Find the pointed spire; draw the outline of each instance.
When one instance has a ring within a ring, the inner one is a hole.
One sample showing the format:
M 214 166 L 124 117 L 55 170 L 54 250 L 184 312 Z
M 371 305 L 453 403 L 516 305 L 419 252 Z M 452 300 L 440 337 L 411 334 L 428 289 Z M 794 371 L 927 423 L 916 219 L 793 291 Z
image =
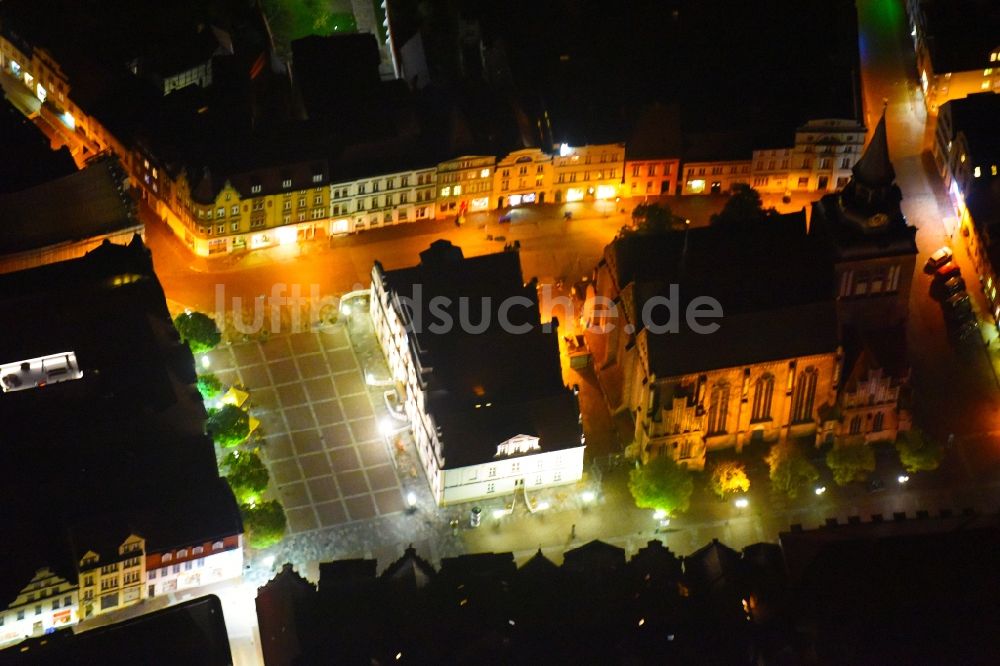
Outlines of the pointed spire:
M 872 137 L 861 158 L 852 169 L 855 181 L 873 190 L 891 185 L 895 178 L 894 168 L 890 160 L 886 132 L 885 107 Z

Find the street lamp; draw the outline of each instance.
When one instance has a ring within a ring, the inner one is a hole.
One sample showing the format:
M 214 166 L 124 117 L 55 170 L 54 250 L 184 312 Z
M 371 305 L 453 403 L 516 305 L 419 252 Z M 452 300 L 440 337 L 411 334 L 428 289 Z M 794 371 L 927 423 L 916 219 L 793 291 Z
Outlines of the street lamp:
M 210 363 L 211 363 L 210 359 L 208 355 L 203 355 L 201 358 L 201 363 L 202 367 L 206 369 L 210 367 Z
M 386 419 L 382 419 L 379 423 L 379 428 L 380 434 L 386 437 L 392 434 L 394 429 L 392 424 Z
M 737 498 L 734 502 L 735 507 L 739 509 L 745 509 L 748 505 L 748 500 L 744 497 L 740 497 L 742 498 Z
M 819 486 L 814 489 L 815 494 L 818 496 L 823 494 L 827 491 L 825 486 Z
M 904 475 L 899 475 L 897 478 L 898 483 L 902 485 L 902 484 L 906 484 L 910 479 L 911 478 L 907 475 L 903 474 Z
M 581 500 L 585 503 L 590 503 L 594 501 L 595 497 L 595 492 L 587 490 L 589 491 L 584 491 L 581 495 Z
M 407 493 L 406 499 L 408 505 L 411 509 L 416 507 L 417 502 L 417 498 L 414 492 L 411 491 Z
M 654 520 L 662 520 L 666 519 L 667 515 L 666 511 L 662 509 L 658 509 L 654 511 L 653 516 Z

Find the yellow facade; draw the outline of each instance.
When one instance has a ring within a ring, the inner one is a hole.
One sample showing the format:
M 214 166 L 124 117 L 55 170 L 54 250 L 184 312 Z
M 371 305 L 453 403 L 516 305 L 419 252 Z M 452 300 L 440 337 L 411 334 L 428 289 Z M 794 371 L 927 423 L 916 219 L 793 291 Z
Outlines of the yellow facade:
M 625 144 L 603 144 L 578 147 L 561 146 L 558 155 L 553 158 L 553 196 L 555 203 L 571 203 L 577 201 L 613 200 L 619 196 L 625 168 Z
M 438 217 L 446 217 L 495 208 L 493 196 L 494 174 L 497 159 L 492 156 L 463 156 L 438 164 L 437 169 L 437 187 L 436 200 Z
M 80 617 L 84 619 L 123 608 L 137 603 L 146 597 L 145 588 L 145 542 L 143 538 L 132 533 L 118 547 L 116 552 L 103 556 L 95 551 L 87 551 L 80 560 L 79 591 Z

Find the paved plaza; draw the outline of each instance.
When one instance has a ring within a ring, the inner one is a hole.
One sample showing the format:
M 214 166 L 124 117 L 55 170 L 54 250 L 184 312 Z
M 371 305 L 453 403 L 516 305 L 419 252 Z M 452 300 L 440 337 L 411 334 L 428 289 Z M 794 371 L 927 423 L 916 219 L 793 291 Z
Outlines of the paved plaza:
M 217 349 L 210 354 L 211 368 L 223 383 L 244 385 L 251 393 L 251 413 L 261 421 L 262 455 L 271 473 L 272 485 L 286 510 L 291 535 L 400 512 L 405 508 L 402 486 L 386 438 L 381 435 L 378 425 L 386 410 L 372 397 L 359 356 L 352 347 L 346 325 L 334 324 L 308 331 L 282 335 Z

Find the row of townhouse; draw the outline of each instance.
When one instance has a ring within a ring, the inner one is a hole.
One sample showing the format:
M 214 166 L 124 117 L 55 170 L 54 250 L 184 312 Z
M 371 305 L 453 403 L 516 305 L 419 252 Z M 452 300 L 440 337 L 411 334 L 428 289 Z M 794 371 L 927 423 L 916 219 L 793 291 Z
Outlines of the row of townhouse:
M 681 193 L 687 195 L 726 193 L 739 184 L 750 185 L 762 193 L 783 195 L 799 192 L 835 192 L 846 186 L 851 176 L 851 169 L 861 157 L 866 133 L 865 127 L 856 121 L 848 119 L 821 119 L 809 121 L 795 130 L 794 146 L 754 150 L 750 159 L 734 159 L 685 162 Z
M 243 562 L 242 536 L 238 534 L 226 535 L 210 541 L 154 551 L 147 551 L 145 538 L 133 533 L 120 542 L 109 547 L 87 550 L 82 556 L 75 571 L 62 576 L 50 567 L 39 568 L 32 579 L 0 613 L 0 646 L 13 644 L 27 637 L 40 635 L 159 596 L 236 578 L 242 576 Z
M 0 35 L 0 67 L 18 78 L 44 103 L 42 109 L 72 130 L 90 153 L 116 152 L 140 192 L 192 252 L 203 257 L 290 243 L 323 235 L 339 235 L 403 223 L 532 204 L 612 201 L 618 198 L 728 192 L 735 184 L 749 184 L 766 193 L 834 191 L 845 185 L 862 147 L 866 130 L 854 120 L 812 120 L 796 130 L 794 147 L 754 151 L 752 159 L 686 163 L 682 171 L 680 158 L 629 159 L 624 142 L 576 147 L 560 144 L 550 153 L 536 148 L 517 150 L 499 159 L 492 156 L 461 156 L 438 163 L 411 164 L 404 168 L 385 167 L 387 172 L 338 177 L 336 165 L 324 159 L 268 166 L 251 172 L 219 174 L 182 172 L 172 179 L 150 151 L 140 144 L 129 150 L 71 100 L 68 78 L 43 48 L 20 48 L 5 35 Z

